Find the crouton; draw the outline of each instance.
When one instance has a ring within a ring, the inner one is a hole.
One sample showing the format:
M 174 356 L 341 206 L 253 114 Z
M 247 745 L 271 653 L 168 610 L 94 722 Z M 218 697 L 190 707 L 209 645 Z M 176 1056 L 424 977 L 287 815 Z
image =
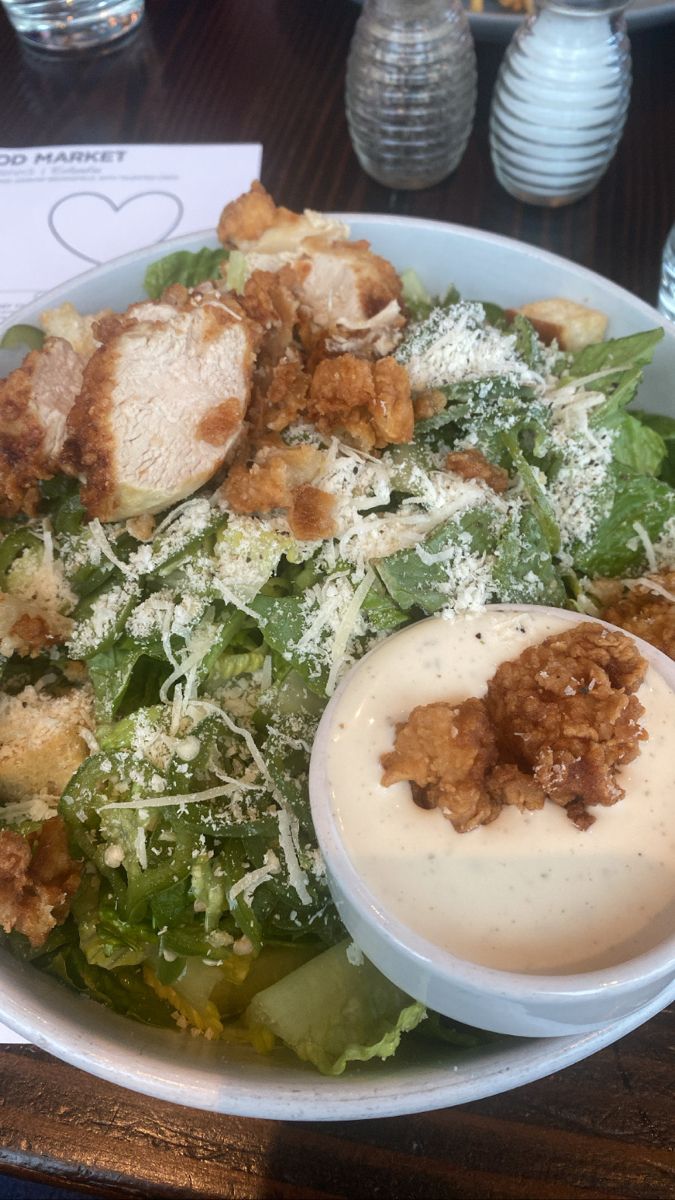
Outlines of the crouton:
M 76 688 L 62 696 L 53 696 L 28 685 L 17 695 L 0 694 L 0 798 L 12 802 L 28 801 L 37 796 L 58 799 L 75 770 L 90 752 L 82 733 L 93 729 L 93 699 L 90 687 Z
M 548 344 L 555 340 L 564 351 L 578 351 L 589 345 L 602 341 L 606 332 L 608 321 L 606 314 L 575 302 L 561 298 L 552 298 L 533 302 L 523 305 L 514 311 L 522 314 L 532 323 L 542 340 Z

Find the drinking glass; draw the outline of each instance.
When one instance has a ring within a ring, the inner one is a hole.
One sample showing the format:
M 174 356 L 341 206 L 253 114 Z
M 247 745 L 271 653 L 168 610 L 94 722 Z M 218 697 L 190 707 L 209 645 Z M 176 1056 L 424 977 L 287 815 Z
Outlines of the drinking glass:
M 137 27 L 143 16 L 145 0 L 2 0 L 3 6 L 17 34 L 28 45 L 41 50 L 61 52 L 86 49 L 109 43 L 129 33 Z
M 663 250 L 661 277 L 658 299 L 658 310 L 675 323 L 675 224 L 673 224 Z

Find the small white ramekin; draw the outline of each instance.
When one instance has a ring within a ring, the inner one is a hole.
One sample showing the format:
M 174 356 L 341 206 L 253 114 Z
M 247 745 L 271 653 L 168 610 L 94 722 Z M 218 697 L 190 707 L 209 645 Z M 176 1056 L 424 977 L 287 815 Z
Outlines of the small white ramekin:
M 330 889 L 343 922 L 361 951 L 395 984 L 434 1011 L 464 1023 L 500 1033 L 530 1037 L 568 1035 L 595 1031 L 609 1022 L 629 1016 L 658 995 L 675 977 L 675 932 L 655 948 L 609 968 L 574 974 L 556 975 L 519 973 L 486 967 L 459 958 L 428 941 L 391 914 L 358 873 L 347 850 L 333 806 L 327 767 L 328 752 L 340 699 L 356 672 L 360 671 L 367 655 L 348 673 L 325 710 L 315 738 L 310 767 L 310 792 L 313 823 L 326 865 Z M 675 691 L 675 662 L 640 638 L 634 638 L 642 654 Z M 596 619 L 572 612 L 537 606 L 498 605 L 499 610 L 553 614 L 574 623 Z

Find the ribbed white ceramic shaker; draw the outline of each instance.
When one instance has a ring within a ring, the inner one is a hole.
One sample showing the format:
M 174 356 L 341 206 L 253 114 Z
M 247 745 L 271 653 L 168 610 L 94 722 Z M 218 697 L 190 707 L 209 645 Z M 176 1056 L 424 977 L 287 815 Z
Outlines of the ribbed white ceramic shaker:
M 495 87 L 490 118 L 490 142 L 493 165 L 499 182 L 511 195 L 530 203 L 555 207 L 575 201 L 592 190 L 606 170 L 617 148 L 626 118 L 631 86 L 630 48 L 623 13 L 628 3 L 615 0 L 540 0 L 536 12 L 516 31 L 505 55 Z
M 358 21 L 348 55 L 346 86 L 346 112 L 352 144 L 363 169 L 378 182 L 393 188 L 416 189 L 434 185 L 456 168 L 463 154 L 471 131 L 476 103 L 476 66 L 473 39 L 461 0 L 366 0 Z

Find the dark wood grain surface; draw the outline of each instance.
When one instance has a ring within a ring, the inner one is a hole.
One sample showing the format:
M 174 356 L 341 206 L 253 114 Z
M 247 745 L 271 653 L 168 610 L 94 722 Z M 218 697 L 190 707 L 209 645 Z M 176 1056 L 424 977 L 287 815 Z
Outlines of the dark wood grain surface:
M 0 142 L 4 145 L 65 143 L 262 141 L 263 180 L 278 200 L 291 207 L 409 214 L 445 219 L 518 237 L 590 266 L 653 303 L 656 295 L 661 247 L 675 214 L 675 23 L 632 34 L 634 83 L 627 128 L 617 155 L 603 181 L 588 198 L 564 210 L 548 211 L 518 205 L 496 184 L 488 155 L 487 124 L 490 96 L 503 45 L 479 43 L 479 103 L 475 127 L 466 155 L 451 179 L 419 193 L 389 192 L 361 173 L 349 145 L 343 107 L 344 62 L 359 7 L 346 0 L 148 0 L 147 23 L 131 42 L 104 57 L 52 62 L 21 51 L 4 18 L 0 16 Z M 81 1073 L 30 1047 L 0 1047 L 0 1200 L 31 1197 L 31 1179 L 40 1198 L 68 1193 L 111 1197 L 242 1198 L 424 1200 L 445 1197 L 664 1200 L 675 1195 L 673 1099 L 675 1015 L 670 1009 L 609 1049 L 559 1074 L 495 1098 L 425 1115 L 360 1123 L 296 1124 L 214 1116 L 135 1095 Z

